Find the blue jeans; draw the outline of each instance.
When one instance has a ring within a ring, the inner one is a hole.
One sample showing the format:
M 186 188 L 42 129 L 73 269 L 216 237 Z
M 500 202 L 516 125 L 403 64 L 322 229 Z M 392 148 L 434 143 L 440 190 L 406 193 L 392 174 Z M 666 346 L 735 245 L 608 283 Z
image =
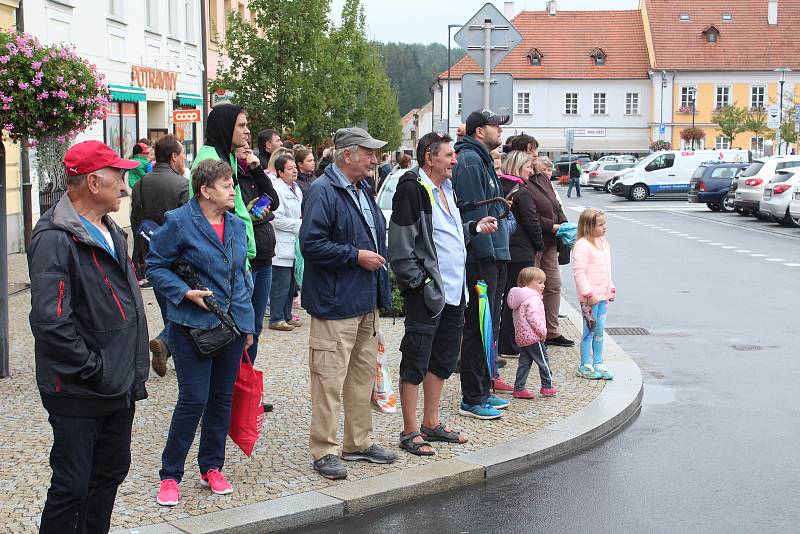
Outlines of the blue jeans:
M 295 288 L 294 267 L 286 267 L 273 265 L 272 272 L 272 283 L 270 293 L 270 324 L 274 324 L 281 321 L 288 321 L 292 319 L 292 305 Z
M 251 271 L 253 282 L 253 294 L 251 300 L 255 315 L 255 332 L 253 336 L 254 342 L 247 351 L 253 363 L 257 355 L 258 342 L 259 336 L 263 329 L 264 317 L 270 294 L 272 281 L 272 265 L 267 265 Z
M 153 288 L 155 298 L 159 306 L 164 327 L 160 333 L 155 337 L 163 342 L 169 347 L 169 334 L 168 330 L 170 323 L 167 319 L 166 315 L 167 309 L 167 298 L 156 289 Z
M 583 319 L 583 333 L 580 346 L 581 365 L 586 365 L 590 363 L 599 364 L 603 362 L 603 352 L 604 328 L 607 315 L 607 301 L 603 300 L 592 306 L 592 314 L 595 319 L 594 327 L 590 328 L 585 316 Z
M 161 480 L 172 479 L 180 482 L 184 474 L 185 460 L 194 439 L 198 424 L 202 418 L 198 458 L 200 472 L 205 473 L 213 468 L 222 469 L 224 465 L 226 438 L 230 422 L 232 392 L 239 368 L 245 340 L 245 335 L 236 340 L 227 351 L 212 358 L 201 357 L 195 352 L 181 326 L 173 324 L 169 331 L 169 342 L 175 366 L 178 385 L 178 399 L 173 413 L 166 444 L 162 454 L 162 467 L 159 473 Z
M 577 192 L 577 197 L 581 197 L 581 192 L 579 179 L 575 178 L 571 178 L 569 181 L 567 193 L 567 195 L 568 199 L 571 195 L 572 189 L 575 188 Z

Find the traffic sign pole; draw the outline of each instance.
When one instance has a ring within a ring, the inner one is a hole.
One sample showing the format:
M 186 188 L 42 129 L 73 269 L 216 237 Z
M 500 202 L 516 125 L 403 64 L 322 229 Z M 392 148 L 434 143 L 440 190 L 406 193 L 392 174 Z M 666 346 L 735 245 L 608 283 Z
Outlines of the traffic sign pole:
M 484 69 L 483 92 L 483 109 L 490 109 L 491 93 L 491 52 L 492 48 L 491 43 L 492 24 L 490 19 L 486 19 L 484 22 Z

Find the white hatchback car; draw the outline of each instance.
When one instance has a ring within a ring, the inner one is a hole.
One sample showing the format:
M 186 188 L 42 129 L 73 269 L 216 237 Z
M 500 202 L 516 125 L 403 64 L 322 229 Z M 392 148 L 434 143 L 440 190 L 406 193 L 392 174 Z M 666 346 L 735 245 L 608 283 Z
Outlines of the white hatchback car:
M 790 217 L 795 224 L 800 225 L 800 184 L 794 186 L 792 195 L 792 199 L 789 204 L 789 213 Z
M 786 169 L 778 172 L 764 188 L 762 199 L 759 204 L 759 212 L 772 217 L 778 222 L 783 225 L 795 227 L 800 227 L 790 213 L 789 205 L 791 201 L 795 187 L 800 181 L 800 169 Z
M 779 170 L 800 167 L 800 156 L 794 155 L 780 155 L 754 160 L 751 164 L 738 178 L 738 185 L 735 193 L 734 206 L 737 212 L 743 215 L 752 215 L 759 216 L 759 204 L 763 197 L 765 187 Z

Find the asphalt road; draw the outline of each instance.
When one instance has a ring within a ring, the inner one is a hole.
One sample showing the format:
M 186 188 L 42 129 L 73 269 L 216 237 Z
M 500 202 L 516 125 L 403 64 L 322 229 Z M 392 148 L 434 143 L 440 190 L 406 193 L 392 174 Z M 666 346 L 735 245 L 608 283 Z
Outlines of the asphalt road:
M 651 335 L 615 338 L 644 371 L 645 391 L 641 416 L 626 428 L 593 448 L 546 467 L 477 486 L 301 530 L 305 533 L 458 533 L 745 532 L 800 532 L 800 413 L 797 375 L 800 338 L 797 316 L 800 295 L 800 232 L 730 214 L 711 213 L 682 202 L 650 200 L 636 204 L 607 194 L 585 191 L 582 198 L 566 200 L 568 217 L 575 222 L 581 205 L 607 208 L 618 301 L 610 306 L 607 327 L 634 326 L 647 328 Z M 564 270 L 564 297 L 576 302 L 570 267 Z

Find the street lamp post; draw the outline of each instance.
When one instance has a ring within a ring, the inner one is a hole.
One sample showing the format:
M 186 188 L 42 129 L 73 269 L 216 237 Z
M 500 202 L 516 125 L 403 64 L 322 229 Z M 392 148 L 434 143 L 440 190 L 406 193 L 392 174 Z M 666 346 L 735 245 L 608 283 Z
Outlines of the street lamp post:
M 448 136 L 450 133 L 450 125 L 451 113 L 450 109 L 451 95 L 451 41 L 452 43 L 451 32 L 452 28 L 458 28 L 463 27 L 463 25 L 457 24 L 448 24 L 448 56 L 447 85 L 448 93 L 447 116 L 447 130 Z
M 691 100 L 692 118 L 692 130 L 694 130 L 695 126 L 695 113 L 696 109 L 695 107 L 696 99 L 693 95 Z M 691 140 L 691 150 L 695 150 L 695 140 L 694 135 Z
M 777 146 L 777 154 L 780 155 L 783 142 L 782 135 L 783 102 L 783 95 L 785 80 L 785 75 L 787 72 L 791 72 L 791 69 L 786 67 L 779 67 L 773 71 L 781 73 L 780 85 L 779 108 L 779 124 L 776 136 Z
M 661 70 L 661 103 L 660 116 L 659 135 L 659 139 L 663 141 L 664 139 L 665 127 L 663 132 L 662 127 L 664 124 L 664 116 L 663 112 L 664 106 L 664 91 L 667 85 L 667 78 L 666 71 Z

